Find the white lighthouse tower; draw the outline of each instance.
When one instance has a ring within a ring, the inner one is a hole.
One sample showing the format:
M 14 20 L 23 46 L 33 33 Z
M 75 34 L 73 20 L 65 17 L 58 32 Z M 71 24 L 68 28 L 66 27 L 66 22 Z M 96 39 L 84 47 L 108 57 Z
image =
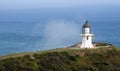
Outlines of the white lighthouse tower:
M 93 43 L 92 45 L 92 40 L 94 35 L 92 34 L 91 33 L 91 28 L 89 24 L 88 25 L 88 21 L 86 21 L 82 28 L 82 35 L 81 33 L 82 39 L 82 43 L 80 47 L 81 48 L 94 48 Z

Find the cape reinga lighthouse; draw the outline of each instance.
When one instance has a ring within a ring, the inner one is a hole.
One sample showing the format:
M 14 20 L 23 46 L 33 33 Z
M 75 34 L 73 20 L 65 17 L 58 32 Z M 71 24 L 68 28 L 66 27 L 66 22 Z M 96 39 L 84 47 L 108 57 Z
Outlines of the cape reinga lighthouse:
M 91 28 L 89 24 L 88 25 L 88 21 L 86 21 L 82 28 L 82 32 L 81 36 L 82 38 L 82 42 L 80 46 L 80 48 L 94 48 L 93 44 L 92 43 L 92 39 L 93 41 L 94 34 L 91 33 Z

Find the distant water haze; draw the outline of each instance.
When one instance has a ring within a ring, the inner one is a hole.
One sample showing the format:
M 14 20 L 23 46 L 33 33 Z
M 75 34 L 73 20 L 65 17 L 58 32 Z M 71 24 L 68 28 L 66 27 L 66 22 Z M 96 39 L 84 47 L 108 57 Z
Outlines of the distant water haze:
M 106 5 L 110 6 L 115 5 L 119 5 L 120 3 L 120 1 L 118 0 L 108 0 L 110 1 L 106 0 L 58 0 L 60 1 L 56 0 L 43 0 L 45 1 L 41 0 L 1 0 L 0 3 L 0 9 L 3 10 L 18 10 L 33 9 L 48 8 L 57 8 L 72 7 L 85 7 L 94 6 L 92 7 L 97 6 L 95 7 L 100 6 L 101 7 L 102 6 L 106 6 Z

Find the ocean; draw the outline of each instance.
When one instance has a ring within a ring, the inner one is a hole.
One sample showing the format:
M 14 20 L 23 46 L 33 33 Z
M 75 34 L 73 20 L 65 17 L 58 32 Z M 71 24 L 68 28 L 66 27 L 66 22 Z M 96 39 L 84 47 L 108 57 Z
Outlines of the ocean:
M 76 29 L 76 26 L 71 25 L 73 26 L 73 32 L 69 32 L 72 31 L 68 29 L 71 29 L 72 27 L 67 29 L 67 30 L 65 29 L 66 27 L 65 28 L 61 27 L 63 26 L 67 26 L 63 24 L 64 25 L 61 26 L 61 25 L 55 25 L 57 26 L 55 27 L 62 26 L 57 29 L 50 30 L 52 31 L 47 31 L 45 32 L 49 34 L 44 35 L 45 30 L 43 28 L 41 32 L 39 29 L 36 30 L 40 32 L 35 33 L 34 32 L 31 34 L 35 34 L 33 35 L 27 35 L 19 34 L 19 33 L 21 30 L 18 31 L 18 33 L 15 33 L 11 32 L 13 33 L 8 32 L 10 33 L 5 33 L 1 32 L 0 35 L 0 55 L 6 55 L 15 53 L 24 52 L 31 52 L 43 50 L 53 49 L 62 47 L 63 48 L 68 46 L 73 45 L 77 43 L 81 42 L 81 35 L 80 37 L 81 32 L 82 24 L 76 24 L 79 25 L 79 29 L 74 30 L 75 27 Z M 97 42 L 103 42 L 110 43 L 116 46 L 120 47 L 120 32 L 119 30 L 120 26 L 119 21 L 114 20 L 110 21 L 112 20 L 107 21 L 105 20 L 100 21 L 98 20 L 94 20 L 96 21 L 91 21 L 89 22 L 91 26 L 92 32 L 94 35 L 94 40 L 92 41 Z M 63 30 L 63 29 L 67 31 L 61 31 L 60 31 L 61 29 Z M 1 22 L 5 24 L 7 22 Z M 37 36 L 35 36 L 36 33 Z M 21 23 L 16 23 L 19 24 Z M 24 25 L 23 23 L 22 26 Z M 50 28 L 51 29 L 54 27 Z M 55 31 L 54 31 L 53 30 L 57 30 Z M 77 30 L 78 32 L 75 31 Z M 64 35 L 66 36 L 61 36 Z M 56 31 L 58 31 L 57 33 Z M 69 23 L 68 24 L 69 26 Z M 7 24 L 6 25 L 7 27 Z M 22 30 L 23 32 L 23 29 Z M 49 35 L 50 34 L 52 35 Z M 47 35 L 49 36 L 46 36 Z
M 81 42 L 81 37 L 80 35 L 82 30 L 82 26 L 85 22 L 87 19 L 91 26 L 92 32 L 94 35 L 94 42 L 104 42 L 112 44 L 118 47 L 120 47 L 120 22 L 119 11 L 116 7 L 113 12 L 111 9 L 109 9 L 104 12 L 103 11 L 101 7 L 101 11 L 97 9 L 90 10 L 86 8 L 87 9 L 80 9 L 78 10 L 77 8 L 72 10 L 70 9 L 53 9 L 38 11 L 34 10 L 30 11 L 12 11 L 8 13 L 7 11 L 5 12 L 1 12 L 0 10 L 0 56 L 17 53 L 24 52 L 30 52 L 46 50 L 58 48 L 64 48 L 75 44 Z

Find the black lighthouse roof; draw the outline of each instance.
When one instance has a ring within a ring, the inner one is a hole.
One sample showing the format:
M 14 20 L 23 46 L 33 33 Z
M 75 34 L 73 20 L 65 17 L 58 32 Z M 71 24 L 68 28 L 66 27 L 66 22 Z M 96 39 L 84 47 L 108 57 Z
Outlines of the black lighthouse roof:
M 90 28 L 90 24 L 89 26 L 88 22 L 87 20 L 83 26 L 83 28 Z

